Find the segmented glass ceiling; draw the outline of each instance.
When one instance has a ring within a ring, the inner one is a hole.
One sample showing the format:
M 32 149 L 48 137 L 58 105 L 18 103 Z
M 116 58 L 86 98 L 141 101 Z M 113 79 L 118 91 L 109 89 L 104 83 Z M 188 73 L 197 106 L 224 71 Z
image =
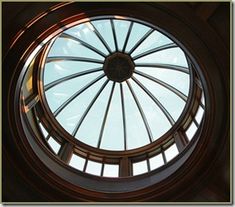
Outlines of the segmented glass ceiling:
M 44 68 L 43 81 L 46 100 L 51 111 L 62 127 L 76 139 L 86 144 L 97 148 L 109 150 L 128 150 L 138 148 L 151 143 L 158 139 L 168 131 L 173 126 L 180 116 L 185 106 L 189 92 L 190 74 L 186 56 L 182 49 L 166 35 L 151 27 L 132 19 L 116 17 L 102 17 L 78 25 L 66 30 L 56 38 L 50 49 Z

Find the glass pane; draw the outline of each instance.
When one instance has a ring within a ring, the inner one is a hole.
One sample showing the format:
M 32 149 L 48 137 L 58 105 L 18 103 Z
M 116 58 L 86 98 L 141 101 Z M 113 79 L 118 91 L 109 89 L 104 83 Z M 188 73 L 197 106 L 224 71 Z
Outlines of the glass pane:
M 147 67 L 137 67 L 136 69 L 147 74 L 157 78 L 165 82 L 179 90 L 187 96 L 188 96 L 189 90 L 190 78 L 188 74 L 181 72 L 169 69 L 168 71 L 168 69 Z
M 87 22 L 71 28 L 65 31 L 65 33 L 69 34 L 73 36 L 77 37 L 83 41 L 89 44 L 103 52 L 103 53 L 108 54 L 108 52 L 102 43 L 94 32 L 94 29 L 91 24 Z
M 132 29 L 131 33 L 130 34 L 129 40 L 127 44 L 126 49 L 125 51 L 127 52 L 131 50 L 138 41 L 148 32 L 150 28 L 144 25 L 138 23 L 134 23 Z
M 142 43 L 132 54 L 132 56 L 134 56 L 149 50 L 155 48 L 171 43 L 173 42 L 166 36 L 157 31 L 155 31 L 145 39 Z
M 69 80 L 57 85 L 50 89 L 45 92 L 47 93 L 45 93 L 48 104 L 52 112 L 53 112 L 60 106 L 75 93 L 80 89 L 93 80 L 103 73 L 104 72 L 96 72 L 98 73 L 94 73 L 79 77 Z
M 54 138 L 50 137 L 48 141 L 49 144 L 53 150 L 56 154 L 59 152 L 61 146 Z
M 189 140 L 191 140 L 196 132 L 197 131 L 197 127 L 193 121 L 187 130 L 186 133 L 186 134 Z
M 91 22 L 93 23 L 93 24 L 98 31 L 107 43 L 109 46 L 111 50 L 111 51 L 115 51 L 115 47 L 113 37 L 112 30 L 110 22 L 110 20 L 96 20 Z
M 71 159 L 69 165 L 81 171 L 83 171 L 84 166 L 85 162 L 85 159 L 74 154 L 73 154 Z
M 165 149 L 165 154 L 167 162 L 168 162 L 172 159 L 177 156 L 179 152 L 178 151 L 176 144 L 174 144 L 171 146 L 166 150 Z
M 118 177 L 119 175 L 119 165 L 109 164 L 104 164 L 104 169 L 103 176 L 110 177 Z
M 171 49 L 166 49 L 143 57 L 136 60 L 135 63 L 148 63 L 167 64 L 179 66 L 188 67 L 187 61 L 183 51 L 179 48 L 169 48 Z
M 105 81 L 107 79 L 105 78 L 100 80 L 85 91 L 76 98 L 65 107 L 64 110 L 62 110 L 56 118 L 58 122 L 62 125 L 64 129 L 70 133 L 72 133 L 89 104 L 92 100 Z
M 86 172 L 91 174 L 100 176 L 101 175 L 101 171 L 102 165 L 103 164 L 89 160 L 88 161 L 86 169 Z
M 40 128 L 45 138 L 47 137 L 48 133 L 47 131 L 41 123 L 39 123 Z
M 102 64 L 90 63 L 86 62 L 72 61 L 60 61 L 56 62 L 45 63 L 44 76 L 44 85 L 45 85 L 56 80 L 76 73 L 85 71 L 91 69 L 102 67 Z
M 133 163 L 133 173 L 134 177 L 136 175 L 142 174 L 148 172 L 147 163 L 147 162 L 145 159 L 144 161 Z
M 114 20 L 114 24 L 117 40 L 118 47 L 119 51 L 121 51 L 123 47 L 127 34 L 129 27 L 130 23 L 129 21 L 121 20 Z
M 201 102 L 204 106 L 205 104 L 205 97 L 203 91 L 202 93 Z
M 124 100 L 126 116 L 127 140 L 127 149 L 133 149 L 150 143 L 148 135 L 142 118 L 136 104 L 132 95 L 127 85 L 128 84 L 123 84 Z
M 102 149 L 113 150 L 124 150 L 124 139 L 123 124 L 122 117 L 121 98 L 119 84 L 116 84 L 115 87 L 112 100 L 110 106 L 109 112 L 108 114 L 106 123 L 103 136 L 101 143 L 101 147 Z
M 195 118 L 198 124 L 200 124 L 204 113 L 204 110 L 203 109 L 200 105 L 196 114 Z
M 166 88 L 162 86 L 155 82 L 136 74 L 134 76 L 140 81 L 141 81 L 143 85 L 145 85 L 146 88 L 152 92 L 152 93 L 161 103 L 171 115 L 175 121 L 178 119 L 184 109 L 185 103 L 181 98 Z
M 92 59 L 104 60 L 104 57 L 100 56 L 98 53 L 94 52 L 86 47 L 82 45 L 78 42 L 70 39 L 64 38 L 58 38 L 54 43 L 49 52 L 48 57 L 57 56 L 66 56 L 79 57 L 94 58 Z
M 164 161 L 162 155 L 163 154 L 158 154 L 158 155 L 153 157 L 149 159 L 150 165 L 150 169 L 153 170 L 160 167 L 160 166 L 164 165 Z
M 168 131 L 171 127 L 171 126 L 168 120 L 162 111 L 154 101 L 149 97 L 147 93 L 140 88 L 134 81 L 130 81 L 131 84 L 133 88 L 139 101 L 147 120 L 151 130 L 153 137 L 154 140 L 158 139 L 160 137 Z
M 110 93 L 112 84 L 108 83 L 90 110 L 83 122 L 76 136 L 77 139 L 87 144 L 92 146 L 97 147 L 98 142 L 102 124 L 104 115 L 105 113 L 106 107 Z

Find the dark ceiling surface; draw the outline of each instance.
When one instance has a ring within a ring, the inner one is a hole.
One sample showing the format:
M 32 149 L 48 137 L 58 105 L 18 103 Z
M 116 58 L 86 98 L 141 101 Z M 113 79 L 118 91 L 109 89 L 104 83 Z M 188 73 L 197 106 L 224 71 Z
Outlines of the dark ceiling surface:
M 2 112 L 3 124 L 2 129 L 3 127 L 2 139 L 3 143 L 2 148 L 2 202 L 28 202 L 65 201 L 72 201 L 70 197 L 60 191 L 57 192 L 53 187 L 48 185 L 42 178 L 38 177 L 34 171 L 28 167 L 29 164 L 20 153 L 16 146 L 12 145 L 11 138 L 7 130 L 6 129 L 10 127 L 4 116 L 6 115 Z M 202 182 L 198 183 L 197 187 L 192 188 L 184 195 L 179 197 L 174 201 L 201 202 L 219 202 L 230 201 L 230 140 L 229 129 L 224 137 L 220 138 L 225 140 L 221 150 L 221 154 L 207 174 Z M 50 7 L 57 4 L 53 2 L 37 3 L 17 2 L 4 2 L 2 5 L 2 47 L 3 62 L 13 38 L 22 27 L 33 17 L 46 10 Z M 180 4 L 187 9 L 189 13 L 193 13 L 194 18 L 198 18 L 205 22 L 220 38 L 221 42 L 223 43 L 229 54 L 230 46 L 230 3 L 195 3 L 173 3 L 166 5 L 166 8 L 175 9 Z M 2 68 L 3 72 L 3 90 L 4 90 L 10 77 L 8 77 L 7 68 Z M 229 71 L 228 69 L 223 72 L 228 81 L 226 84 L 229 89 Z M 3 106 L 7 99 L 7 94 L 3 92 Z M 30 180 L 36 176 L 37 182 L 33 184 Z M 158 3 L 147 3 L 154 7 Z M 227 55 L 227 61 L 229 61 L 229 56 Z M 150 201 L 158 201 L 153 199 Z

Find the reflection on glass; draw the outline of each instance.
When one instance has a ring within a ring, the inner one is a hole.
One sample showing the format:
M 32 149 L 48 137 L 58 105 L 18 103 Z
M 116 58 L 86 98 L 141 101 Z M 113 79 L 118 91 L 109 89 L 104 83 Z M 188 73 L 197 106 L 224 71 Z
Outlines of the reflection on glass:
M 147 162 L 145 159 L 144 161 L 133 163 L 133 175 L 137 175 L 142 174 L 148 172 L 147 163 Z
M 176 158 L 176 156 L 179 152 L 177 148 L 176 144 L 173 144 L 173 145 L 169 147 L 169 148 L 165 150 L 165 154 L 167 162 L 174 158 L 175 156 Z
M 160 167 L 160 166 L 164 165 L 164 161 L 161 153 L 155 156 L 150 158 L 149 161 L 150 165 L 150 169 L 153 170 Z
M 71 159 L 69 165 L 81 171 L 83 171 L 84 166 L 85 162 L 85 159 L 74 154 L 73 154 Z
M 88 161 L 86 169 L 86 172 L 91 174 L 100 176 L 101 175 L 101 171 L 102 165 L 103 164 L 89 160 Z
M 119 165 L 109 164 L 104 164 L 104 169 L 103 176 L 108 177 L 118 177 L 119 175 Z
M 49 144 L 53 150 L 56 154 L 59 152 L 61 146 L 54 138 L 50 137 L 48 141 Z

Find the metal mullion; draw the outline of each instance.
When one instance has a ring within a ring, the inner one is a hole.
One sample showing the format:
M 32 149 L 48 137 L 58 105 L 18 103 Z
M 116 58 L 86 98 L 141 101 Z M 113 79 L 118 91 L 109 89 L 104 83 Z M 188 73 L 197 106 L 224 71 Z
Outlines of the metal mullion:
M 104 160 L 102 160 L 101 172 L 101 176 L 103 176 L 104 172 Z
M 62 111 L 65 107 L 79 95 L 82 93 L 91 86 L 104 77 L 105 77 L 105 74 L 102 74 L 92 81 L 85 86 L 74 94 L 68 99 L 53 113 L 55 117 Z
M 145 73 L 141 72 L 137 70 L 136 70 L 133 72 L 144 77 L 152 81 L 161 85 L 177 95 L 178 96 L 183 100 L 186 102 L 187 100 L 187 96 L 185 95 L 177 89 L 174 87 L 156 78 Z
M 115 43 L 115 47 L 116 51 L 118 51 L 118 47 L 116 33 L 114 23 L 112 19 L 110 21 L 113 35 L 114 43 Z
M 168 64 L 152 63 L 136 63 L 135 66 L 138 67 L 155 67 L 164 69 L 173 70 L 174 70 L 188 74 L 189 74 L 189 69 L 185 67 L 172 65 Z
M 120 91 L 121 97 L 122 113 L 123 122 L 124 138 L 124 148 L 126 151 L 127 147 L 127 139 L 126 124 L 126 120 L 125 111 L 124 96 L 122 83 L 120 83 Z
M 122 52 L 125 52 L 126 47 L 129 39 L 129 37 L 131 33 L 133 25 L 133 22 L 131 22 L 129 27 L 127 35 L 123 46 Z
M 101 42 L 102 42 L 106 49 L 107 49 L 110 55 L 112 52 L 108 44 L 107 43 L 96 28 L 92 23 L 93 22 L 89 22 L 89 23 L 93 28 L 94 30 L 93 31 Z
M 126 82 L 134 99 L 140 113 L 144 123 L 146 129 L 149 137 L 150 143 L 153 142 L 153 139 L 151 131 L 147 121 L 147 119 L 139 102 L 134 91 L 133 90 L 128 80 Z
M 39 98 L 38 94 L 33 94 L 31 95 L 27 98 L 24 100 L 25 105 L 24 106 L 26 112 L 27 112 L 31 109 L 39 102 Z
M 175 122 L 171 115 L 170 114 L 166 109 L 161 103 L 147 88 L 139 81 L 134 77 L 131 78 L 143 89 L 141 90 L 143 90 L 147 93 L 150 98 L 154 101 L 164 114 L 172 126 L 173 126 Z
M 73 132 L 72 131 L 72 136 L 75 136 L 77 132 L 83 121 L 87 115 L 93 105 L 103 90 L 109 81 L 110 80 L 106 80 L 97 93 L 88 106 L 80 119 Z
M 174 43 L 170 43 L 168 44 L 154 48 L 140 54 L 133 57 L 132 56 L 133 60 L 135 60 L 145 56 L 149 55 L 153 53 L 158 52 L 162 50 L 168 49 L 176 47 L 179 47 Z
M 136 43 L 128 53 L 130 56 L 132 54 L 137 47 L 139 47 L 140 44 L 154 31 L 154 29 L 150 29 L 147 33 L 146 31 L 146 34 Z
M 197 128 L 199 128 L 199 124 L 200 125 L 196 120 L 194 116 L 193 121 Z
M 88 163 L 88 159 L 89 155 L 88 155 L 85 160 L 84 166 L 83 167 L 83 171 L 81 172 L 86 172 L 87 165 Z
M 96 59 L 81 57 L 65 56 L 53 56 L 51 57 L 47 57 L 46 62 L 47 63 L 59 61 L 76 61 L 87 62 L 96 63 L 103 64 L 103 62 L 105 61 Z
M 67 38 L 75 41 L 78 42 L 85 47 L 91 50 L 105 58 L 106 56 L 106 54 L 89 44 L 76 37 L 73 36 L 66 33 L 63 33 L 58 37 L 63 38 Z
M 44 86 L 44 90 L 46 91 L 55 86 L 65 81 L 75 78 L 85 75 L 92 73 L 99 72 L 97 71 L 101 71 L 104 69 L 101 67 L 93 69 L 92 69 L 80 72 L 70 75 L 64 77 L 54 81 Z
M 58 153 L 58 155 L 60 158 L 62 160 L 68 164 L 68 163 L 72 156 L 73 152 L 73 145 L 71 143 L 67 142 L 65 144 L 64 142 L 60 149 Z
M 104 130 L 105 125 L 107 118 L 108 113 L 110 106 L 113 94 L 114 89 L 116 82 L 113 82 L 113 84 L 110 94 L 108 102 L 106 108 L 105 115 L 104 115 L 102 124 L 100 133 L 99 138 L 97 145 L 97 148 L 100 148 L 100 146 Z
M 165 165 L 167 163 L 166 156 L 165 157 L 165 152 L 161 146 L 161 151 L 164 163 Z
M 147 164 L 147 168 L 149 173 L 151 170 L 150 165 L 149 156 L 147 154 L 147 160 L 146 158 Z

